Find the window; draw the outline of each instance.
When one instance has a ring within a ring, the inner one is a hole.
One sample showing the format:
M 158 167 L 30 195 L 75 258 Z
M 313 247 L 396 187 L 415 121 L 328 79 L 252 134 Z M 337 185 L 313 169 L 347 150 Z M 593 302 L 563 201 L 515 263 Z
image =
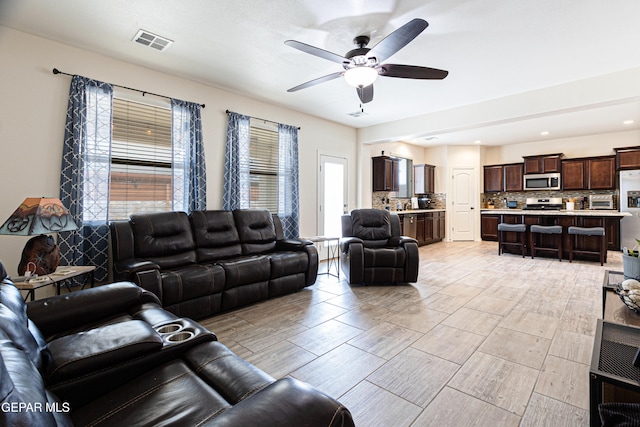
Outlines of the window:
M 279 212 L 278 205 L 279 159 L 279 146 L 277 126 L 270 126 L 255 120 L 251 120 L 250 131 L 250 164 L 249 168 L 250 188 L 250 207 L 267 209 L 272 212 Z
M 127 219 L 132 213 L 172 210 L 173 193 L 172 174 L 172 113 L 169 105 L 160 107 L 113 97 L 113 115 L 109 204 L 109 219 Z

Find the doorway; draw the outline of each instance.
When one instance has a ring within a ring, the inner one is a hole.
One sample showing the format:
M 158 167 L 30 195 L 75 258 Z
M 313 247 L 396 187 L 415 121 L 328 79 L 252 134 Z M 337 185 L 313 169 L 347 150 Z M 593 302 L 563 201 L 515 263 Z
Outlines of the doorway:
M 319 158 L 318 201 L 318 231 L 319 235 L 334 237 L 342 237 L 341 217 L 343 213 L 347 213 L 348 208 L 347 187 L 347 159 L 330 155 L 320 154 Z
M 475 228 L 477 212 L 476 210 L 477 202 L 477 173 L 475 167 L 453 167 L 452 170 L 452 212 L 451 241 L 464 241 L 475 240 Z

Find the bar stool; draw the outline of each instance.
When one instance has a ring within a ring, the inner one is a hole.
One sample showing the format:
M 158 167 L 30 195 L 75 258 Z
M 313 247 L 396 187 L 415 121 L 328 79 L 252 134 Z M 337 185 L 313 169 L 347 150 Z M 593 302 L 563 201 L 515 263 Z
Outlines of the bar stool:
M 540 250 L 553 251 L 557 252 L 560 263 L 562 259 L 562 226 L 557 225 L 555 226 L 531 225 L 530 228 L 530 244 L 531 258 L 533 259 L 535 255 L 536 250 Z M 556 247 L 535 247 L 536 240 L 535 236 L 538 234 L 542 234 L 555 235 Z
M 499 245 L 498 250 L 500 256 L 504 251 L 504 246 L 519 246 L 521 249 L 523 259 L 525 256 L 526 236 L 525 238 L 526 224 L 517 224 L 499 223 L 498 226 L 498 241 Z M 504 232 L 514 232 L 518 233 L 518 242 L 508 242 L 504 241 Z
M 604 227 L 588 227 L 590 228 L 583 227 L 571 226 L 567 230 L 570 238 L 569 241 L 569 259 L 572 263 L 574 252 L 582 254 L 590 254 L 594 255 L 598 253 L 601 266 L 606 262 L 607 246 L 605 231 Z M 574 243 L 573 242 L 576 235 L 591 236 L 596 236 L 600 237 L 599 242 L 599 251 L 579 250 L 574 250 L 573 247 Z

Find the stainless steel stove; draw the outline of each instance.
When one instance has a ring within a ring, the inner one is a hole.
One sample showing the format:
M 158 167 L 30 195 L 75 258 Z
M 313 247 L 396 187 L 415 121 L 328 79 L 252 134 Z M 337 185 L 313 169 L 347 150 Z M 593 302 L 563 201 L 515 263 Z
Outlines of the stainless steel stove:
M 560 210 L 562 207 L 562 198 L 558 197 L 553 197 L 551 198 L 527 198 L 525 207 L 522 209 L 531 210 Z

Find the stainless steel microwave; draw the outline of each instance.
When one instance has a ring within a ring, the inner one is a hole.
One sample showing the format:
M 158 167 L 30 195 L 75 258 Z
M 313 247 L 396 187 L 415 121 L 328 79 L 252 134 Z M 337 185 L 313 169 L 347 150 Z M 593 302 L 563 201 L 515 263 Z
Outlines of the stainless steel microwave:
M 560 173 L 547 173 L 545 174 L 530 174 L 524 175 L 524 190 L 561 190 L 561 177 Z

